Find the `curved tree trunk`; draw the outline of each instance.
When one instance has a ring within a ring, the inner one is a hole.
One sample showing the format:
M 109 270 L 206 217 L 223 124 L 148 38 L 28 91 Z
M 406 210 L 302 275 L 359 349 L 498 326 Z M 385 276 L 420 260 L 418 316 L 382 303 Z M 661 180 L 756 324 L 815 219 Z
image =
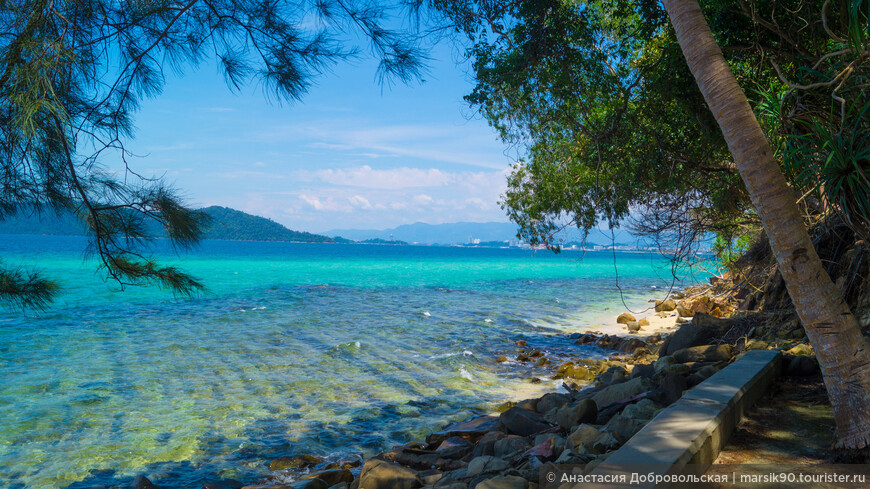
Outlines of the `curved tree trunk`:
M 719 124 L 733 158 L 769 238 L 772 249 L 792 300 L 821 366 L 837 427 L 837 447 L 860 448 L 870 446 L 870 355 L 859 325 L 842 296 L 824 269 L 811 241 L 793 193 L 773 156 L 769 143 L 755 117 L 743 91 L 736 81 L 717 44 L 696 0 L 662 0 L 666 9 L 689 67 L 706 101 Z

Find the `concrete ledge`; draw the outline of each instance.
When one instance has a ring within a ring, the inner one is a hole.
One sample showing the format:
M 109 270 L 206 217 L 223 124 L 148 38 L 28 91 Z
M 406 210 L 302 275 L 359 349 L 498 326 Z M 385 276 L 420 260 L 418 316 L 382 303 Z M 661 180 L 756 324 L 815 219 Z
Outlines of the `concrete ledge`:
M 713 462 L 744 414 L 766 391 L 781 371 L 781 354 L 775 350 L 755 350 L 747 353 L 741 358 L 687 392 L 674 404 L 663 410 L 640 431 L 606 459 L 604 463 L 594 469 L 592 473 L 597 475 L 618 474 L 630 474 L 636 471 L 630 466 L 643 466 L 644 474 L 652 472 L 657 475 L 678 474 L 689 464 L 706 466 Z M 654 484 L 636 484 L 630 487 L 654 487 Z

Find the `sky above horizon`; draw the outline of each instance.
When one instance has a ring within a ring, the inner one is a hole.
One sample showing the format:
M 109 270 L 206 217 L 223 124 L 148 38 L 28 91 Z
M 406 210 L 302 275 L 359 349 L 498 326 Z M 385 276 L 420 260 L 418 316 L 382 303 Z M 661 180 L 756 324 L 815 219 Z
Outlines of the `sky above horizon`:
M 456 50 L 442 42 L 432 53 L 424 84 L 380 86 L 375 78 L 376 62 L 368 58 L 343 62 L 319 78 L 300 102 L 278 104 L 267 100 L 261 86 L 249 86 L 234 95 L 213 63 L 187 70 L 182 76 L 169 75 L 163 93 L 144 102 L 135 119 L 136 134 L 128 149 L 142 157 L 131 159 L 130 166 L 144 176 L 162 176 L 185 196 L 195 208 L 219 204 L 272 219 L 290 228 L 318 233 L 332 229 L 383 229 L 416 222 L 431 223 L 508 221 L 498 205 L 513 158 L 494 130 L 461 99 L 474 88 L 466 66 L 458 65 Z

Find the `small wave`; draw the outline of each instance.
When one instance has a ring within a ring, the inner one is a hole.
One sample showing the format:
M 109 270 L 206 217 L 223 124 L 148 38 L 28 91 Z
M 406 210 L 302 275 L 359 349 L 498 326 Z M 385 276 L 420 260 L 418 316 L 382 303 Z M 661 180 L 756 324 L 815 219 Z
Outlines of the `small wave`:
M 429 311 L 424 311 L 423 310 L 422 315 L 426 317 L 431 317 L 431 315 Z
M 472 356 L 475 354 L 469 350 L 465 350 L 461 352 L 455 352 L 439 354 L 434 355 L 429 357 L 430 360 L 435 360 L 457 356 L 461 355 L 464 356 Z
M 469 372 L 463 367 L 464 368 L 460 368 L 459 372 L 461 376 L 467 380 L 471 381 L 475 380 L 472 374 Z
M 493 319 L 488 318 L 484 319 L 484 322 L 488 323 L 492 323 L 495 321 L 491 320 Z

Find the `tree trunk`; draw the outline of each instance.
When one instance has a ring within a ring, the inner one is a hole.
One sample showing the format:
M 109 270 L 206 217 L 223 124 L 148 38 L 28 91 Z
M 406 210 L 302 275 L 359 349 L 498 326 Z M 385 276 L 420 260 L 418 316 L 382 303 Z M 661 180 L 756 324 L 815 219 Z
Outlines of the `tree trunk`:
M 742 90 L 736 81 L 717 44 L 696 0 L 662 0 L 691 72 L 716 119 L 769 238 L 772 249 L 798 315 L 819 360 L 833 411 L 837 429 L 837 447 L 859 449 L 870 445 L 870 355 L 859 325 L 842 296 L 824 269 L 811 241 L 796 202 L 795 195 L 784 176 Z

